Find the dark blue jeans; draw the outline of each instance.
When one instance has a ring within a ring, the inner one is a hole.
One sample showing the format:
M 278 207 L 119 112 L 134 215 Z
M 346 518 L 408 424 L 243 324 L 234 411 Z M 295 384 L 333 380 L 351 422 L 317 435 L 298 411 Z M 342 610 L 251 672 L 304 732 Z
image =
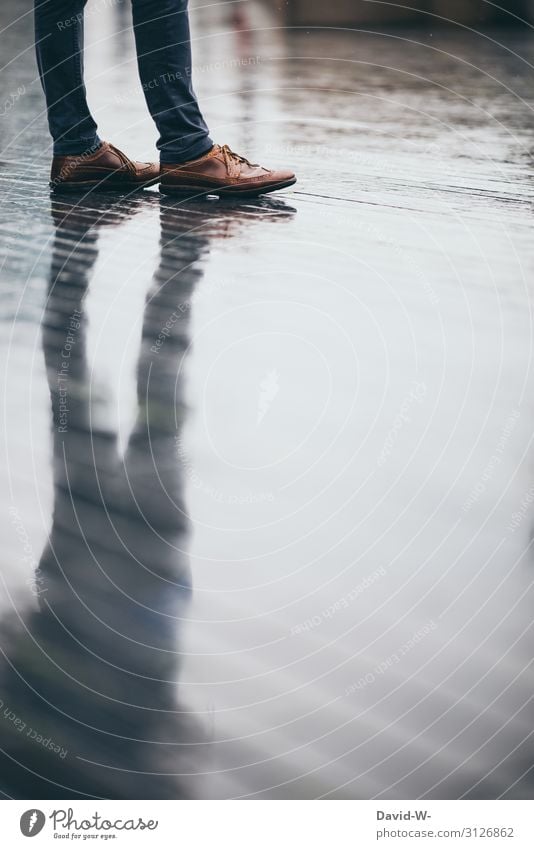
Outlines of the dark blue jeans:
M 212 144 L 192 86 L 190 33 L 187 7 L 189 0 L 131 0 L 139 71 L 146 102 L 160 134 L 158 145 L 162 162 L 171 163 L 183 162 L 200 156 L 211 148 Z M 97 126 L 89 110 L 83 78 L 83 13 L 87 0 L 35 0 L 35 26 L 37 61 L 46 99 L 49 125 L 54 144 L 54 155 L 80 154 L 100 145 Z

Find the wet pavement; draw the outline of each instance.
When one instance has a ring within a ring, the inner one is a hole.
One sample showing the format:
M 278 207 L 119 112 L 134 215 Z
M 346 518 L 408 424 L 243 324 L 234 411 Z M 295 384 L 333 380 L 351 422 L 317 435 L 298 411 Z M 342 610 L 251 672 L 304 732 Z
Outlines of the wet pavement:
M 534 38 L 529 33 L 404 30 L 383 34 L 278 30 L 260 3 L 230 18 L 231 5 L 194 9 L 195 80 L 214 137 L 257 160 L 296 168 L 296 190 L 239 205 L 215 200 L 173 201 L 157 192 L 51 200 L 47 186 L 48 142 L 31 48 L 31 18 L 9 0 L 0 13 L 1 26 L 18 19 L 2 36 L 5 102 L 0 120 L 3 374 L 2 603 L 4 611 L 0 746 L 18 764 L 1 792 L 19 797 L 31 779 L 34 796 L 307 798 L 532 797 L 532 504 L 534 500 L 532 328 Z M 87 87 L 103 136 L 139 159 L 151 155 L 155 134 L 140 95 L 125 7 L 95 2 L 87 20 Z

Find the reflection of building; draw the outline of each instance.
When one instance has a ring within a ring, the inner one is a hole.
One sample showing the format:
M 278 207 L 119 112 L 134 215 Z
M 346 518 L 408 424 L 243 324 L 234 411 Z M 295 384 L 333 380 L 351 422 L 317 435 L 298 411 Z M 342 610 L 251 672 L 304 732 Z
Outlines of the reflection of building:
M 508 20 L 514 22 L 509 14 L 521 16 L 530 21 L 534 20 L 534 0 L 507 0 L 506 11 L 502 11 L 484 0 L 413 0 L 404 7 L 400 4 L 370 0 L 331 0 L 327 3 L 322 0 L 276 0 L 276 6 L 288 25 L 344 25 L 404 23 L 420 23 L 426 19 L 436 26 L 441 16 L 446 24 L 451 21 L 476 26 Z

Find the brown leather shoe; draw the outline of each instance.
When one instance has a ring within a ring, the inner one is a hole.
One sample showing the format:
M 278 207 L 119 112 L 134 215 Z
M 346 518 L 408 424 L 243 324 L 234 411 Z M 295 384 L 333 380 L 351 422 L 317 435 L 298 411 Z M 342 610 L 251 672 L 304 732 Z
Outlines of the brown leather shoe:
M 295 175 L 289 170 L 270 170 L 251 163 L 245 158 L 234 153 L 227 145 L 222 146 L 216 145 L 206 154 L 195 160 L 179 164 L 161 164 L 160 191 L 167 193 L 207 193 L 240 196 L 255 196 L 267 193 L 293 185 L 296 181 Z
M 103 142 L 97 150 L 89 154 L 54 156 L 52 164 L 50 186 L 55 191 L 90 190 L 128 189 L 143 188 L 159 182 L 160 176 L 160 168 L 158 164 L 133 162 L 121 151 L 108 142 Z

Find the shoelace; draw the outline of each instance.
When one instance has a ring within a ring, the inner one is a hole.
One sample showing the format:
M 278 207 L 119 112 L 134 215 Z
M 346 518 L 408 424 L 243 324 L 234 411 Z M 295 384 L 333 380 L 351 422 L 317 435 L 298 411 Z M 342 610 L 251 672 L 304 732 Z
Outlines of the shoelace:
M 229 167 L 232 160 L 239 162 L 244 163 L 251 167 L 261 167 L 256 163 L 251 163 L 249 160 L 242 156 L 233 152 L 227 144 L 220 147 L 222 153 L 224 158 L 227 171 L 229 171 Z

